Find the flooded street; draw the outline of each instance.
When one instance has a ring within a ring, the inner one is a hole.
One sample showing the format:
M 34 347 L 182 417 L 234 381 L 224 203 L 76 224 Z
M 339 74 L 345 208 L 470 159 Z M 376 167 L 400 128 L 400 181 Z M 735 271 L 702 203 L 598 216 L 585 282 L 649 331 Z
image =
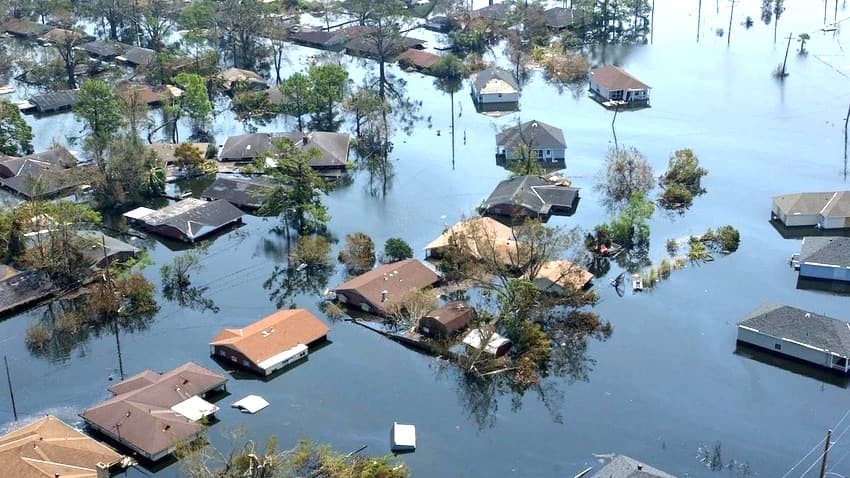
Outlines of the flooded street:
M 233 376 L 209 438 L 223 445 L 225 431 L 241 426 L 258 441 L 275 434 L 284 449 L 305 437 L 347 452 L 368 444 L 370 454 L 389 453 L 388 433 L 393 420 L 417 425 L 417 452 L 402 456 L 416 477 L 568 477 L 595 463 L 594 454 L 625 453 L 681 477 L 743 476 L 748 467 L 712 472 L 699 460 L 701 451 L 721 443 L 723 462 L 748 463 L 749 476 L 782 477 L 850 408 L 846 383 L 773 358 L 756 359 L 735 353 L 736 323 L 764 301 L 784 303 L 849 321 L 848 297 L 796 288 L 796 275 L 786 261 L 799 247 L 800 239 L 784 239 L 769 222 L 771 197 L 782 193 L 849 189 L 842 174 L 850 58 L 840 50 L 848 35 L 816 32 L 823 26 L 823 3 L 815 0 L 789 0 L 773 45 L 773 27 L 760 22 L 758 0 L 737 1 L 730 49 L 714 31 L 728 28 L 729 4 L 703 1 L 701 40 L 696 44 L 696 1 L 657 0 L 653 45 L 596 48 L 590 60 L 595 65 L 616 62 L 652 87 L 652 108 L 617 114 L 616 144 L 639 148 L 661 175 L 673 150 L 691 147 L 709 173 L 702 183 L 707 190 L 682 217 L 657 210 L 652 220 L 650 258 L 656 262 L 666 256 L 665 242 L 729 223 L 741 232 L 740 251 L 703 265 L 685 267 L 648 293 L 619 297 L 607 283 L 622 271 L 616 264 L 594 284 L 601 299 L 595 310 L 613 325 L 613 336 L 602 342 L 592 339 L 561 377 L 548 377 L 544 395 L 531 390 L 523 396 L 469 386 L 454 369 L 349 322 L 331 322 L 330 344 L 311 354 L 306 362 L 269 381 Z M 508 173 L 494 162 L 496 129 L 534 118 L 562 128 L 567 142 L 566 174 L 582 192 L 576 215 L 551 219 L 550 224 L 588 229 L 610 219 L 592 185 L 613 141 L 612 113 L 587 97 L 585 84 L 577 94 L 548 85 L 537 71 L 523 88 L 520 112 L 497 118 L 476 114 L 467 87 L 455 95 L 456 154 L 452 159 L 450 98 L 434 89 L 432 78 L 392 69 L 408 81 L 407 93 L 422 104 L 420 121 L 411 137 L 399 132 L 394 139 L 394 175 L 384 196 L 366 171 L 357 171 L 351 184 L 338 187 L 325 201 L 332 218 L 329 228 L 335 239 L 357 231 L 369 233 L 379 247 L 390 237 L 404 237 L 422 259 L 424 246 L 462 216 L 469 215 Z M 223 327 L 250 323 L 277 309 L 264 284 L 286 259 L 286 239 L 275 231 L 278 220 L 245 216 L 245 226 L 216 238 L 202 254 L 203 269 L 192 278 L 220 311 L 191 309 L 157 296 L 161 309 L 154 322 L 120 334 L 123 368 L 128 376 L 145 369 L 167 370 L 190 360 L 219 373 L 222 368 L 209 357 L 208 341 Z M 46 307 L 0 321 L 0 355 L 8 355 L 19 414 L 30 418 L 50 413 L 79 424 L 76 414 L 110 396 L 105 387 L 119 377 L 115 336 L 107 332 L 51 353 L 34 355 L 25 345 L 26 328 L 49 317 Z M 36 120 L 31 116 L 37 152 L 48 147 L 53 139 L 79 134 L 71 113 Z M 143 241 L 153 262 L 143 273 L 159 287 L 159 268 L 179 253 L 152 239 Z M 771 76 L 785 54 L 785 36 L 809 32 L 808 55 L 797 55 L 798 42 L 792 39 L 785 81 Z M 850 474 L 850 436 L 839 438 L 830 455 L 834 473 Z M 249 394 L 260 394 L 272 405 L 256 415 L 242 415 L 229 404 Z M 228 111 L 217 116 L 216 141 L 245 130 Z M 0 432 L 11 425 L 11 406 L 5 386 L 0 386 Z M 285 301 L 318 314 L 319 294 L 307 293 Z M 293 47 L 286 75 L 315 50 Z M 178 465 L 152 470 L 155 477 L 179 477 Z M 363 75 L 360 60 L 345 59 L 356 82 Z M 290 130 L 294 124 L 283 119 L 259 131 Z M 340 265 L 319 292 L 345 279 Z M 749 14 L 756 24 L 749 31 L 741 24 Z M 814 454 L 792 476 L 797 476 L 816 458 Z M 839 5 L 838 19 L 850 14 Z M 126 476 L 145 476 L 133 469 Z

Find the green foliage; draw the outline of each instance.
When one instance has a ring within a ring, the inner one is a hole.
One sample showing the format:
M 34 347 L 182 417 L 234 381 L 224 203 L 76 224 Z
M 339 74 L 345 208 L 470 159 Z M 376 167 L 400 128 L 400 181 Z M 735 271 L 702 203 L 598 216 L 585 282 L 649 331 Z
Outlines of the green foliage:
M 75 115 L 84 125 L 84 131 L 87 135 L 83 144 L 84 148 L 92 154 L 101 171 L 106 173 L 106 166 L 104 160 L 104 154 L 123 123 L 123 102 L 104 81 L 93 79 L 84 81 L 77 95 L 77 101 L 73 109 Z
M 33 153 L 33 147 L 31 142 L 33 138 L 33 134 L 31 129 L 22 116 L 19 109 L 13 104 L 7 100 L 3 99 L 0 102 L 0 154 L 11 156 L 21 156 Z
M 611 148 L 608 152 L 604 166 L 597 180 L 595 188 L 603 194 L 603 201 L 610 209 L 617 209 L 629 200 L 635 193 L 646 194 L 655 186 L 655 180 L 651 166 L 645 156 L 635 148 Z
M 270 161 L 275 165 L 266 171 L 275 184 L 268 191 L 268 198 L 257 212 L 262 215 L 280 215 L 286 221 L 292 218 L 299 233 L 306 233 L 321 230 L 330 218 L 326 208 L 321 201 L 322 196 L 328 192 L 330 186 L 310 165 L 310 161 L 320 153 L 314 148 L 304 150 L 297 147 L 288 138 L 274 139 L 272 151 L 259 158 L 262 163 Z
M 296 72 L 282 82 L 279 87 L 283 95 L 287 100 L 283 106 L 283 112 L 297 119 L 299 131 L 303 131 L 304 127 L 302 117 L 311 111 L 311 83 L 309 77 L 305 74 Z
M 435 76 L 435 85 L 442 91 L 452 94 L 461 90 L 463 86 L 463 80 L 469 74 L 467 66 L 455 55 L 449 53 L 441 56 L 432 66 L 428 68 L 428 73 Z
M 678 252 L 679 250 L 679 246 L 678 242 L 674 239 L 673 240 L 672 238 L 667 240 L 666 245 L 666 249 L 668 253 L 671 257 L 675 256 Z
M 699 160 L 691 149 L 682 149 L 674 152 L 669 161 L 668 169 L 660 179 L 660 183 L 666 187 L 661 195 L 660 200 L 661 205 L 668 209 L 680 209 L 690 207 L 695 196 L 703 194 L 705 190 L 701 187 L 701 180 L 708 172 L 699 165 Z
M 348 78 L 347 70 L 336 64 L 312 65 L 307 72 L 310 82 L 310 97 L 311 129 L 321 131 L 337 131 L 342 121 L 337 118 L 337 106 L 344 100 Z
M 671 183 L 666 186 L 659 199 L 659 203 L 666 209 L 682 209 L 690 207 L 693 202 L 693 193 L 683 185 L 676 183 Z
M 299 265 L 303 264 L 309 267 L 331 267 L 330 255 L 331 247 L 328 241 L 324 236 L 317 235 L 301 236 L 290 258 L 290 263 Z
M 454 54 L 460 57 L 464 57 L 471 53 L 481 55 L 484 53 L 487 47 L 487 40 L 482 30 L 475 24 L 471 23 L 465 27 L 452 29 L 449 34 L 449 38 L 451 43 L 451 47 Z
M 395 262 L 413 257 L 413 251 L 410 245 L 401 238 L 389 238 L 385 243 L 384 247 L 383 260 L 386 262 Z
M 636 247 L 649 242 L 650 230 L 647 222 L 651 217 L 655 208 L 652 202 L 648 201 L 643 193 L 637 192 L 632 195 L 623 211 L 613 219 L 606 229 L 606 232 L 613 241 L 628 249 Z
M 372 269 L 376 260 L 374 241 L 367 234 L 360 232 L 356 232 L 345 236 L 345 245 L 339 254 L 338 258 L 345 266 L 350 275 L 361 274 Z
M 174 81 L 184 92 L 174 100 L 173 106 L 179 112 L 177 116 L 186 116 L 190 119 L 193 131 L 198 132 L 202 132 L 206 130 L 212 117 L 213 108 L 209 98 L 208 91 L 203 79 L 200 75 L 189 73 L 180 73 L 174 77 Z

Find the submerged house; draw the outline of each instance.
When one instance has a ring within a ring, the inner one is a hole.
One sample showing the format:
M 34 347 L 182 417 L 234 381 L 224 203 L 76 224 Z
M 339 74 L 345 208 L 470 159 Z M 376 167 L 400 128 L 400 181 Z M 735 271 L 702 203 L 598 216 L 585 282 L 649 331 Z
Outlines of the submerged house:
M 483 214 L 491 216 L 498 216 L 514 218 L 538 218 L 547 219 L 552 215 L 572 215 L 577 207 L 579 198 L 578 189 L 559 182 L 555 182 L 538 176 L 519 176 L 500 182 L 491 194 L 484 202 L 482 206 Z
M 82 253 L 93 267 L 102 268 L 110 264 L 122 263 L 139 257 L 140 249 L 117 239 L 97 231 L 86 230 L 77 233 L 84 241 Z
M 88 177 L 83 167 L 76 168 L 77 160 L 66 148 L 59 146 L 46 151 L 22 157 L 4 157 L 0 162 L 0 185 L 5 188 L 25 198 L 51 198 L 65 194 L 69 194 L 85 183 Z
M 799 271 L 799 278 L 846 282 L 850 283 L 850 237 L 831 237 L 809 236 L 802 239 L 801 252 L 792 257 L 792 262 Z
M 36 112 L 42 114 L 58 112 L 71 109 L 77 102 L 77 90 L 62 90 L 51 92 L 31 97 L 28 101 Z
M 114 397 L 84 411 L 80 416 L 88 426 L 131 450 L 139 456 L 151 461 L 157 461 L 173 453 L 178 442 L 191 441 L 200 436 L 205 429 L 200 420 L 217 412 L 219 408 L 203 399 L 223 390 L 228 379 L 190 362 L 162 375 L 149 369 L 109 387 Z
M 28 38 L 30 39 L 38 37 L 53 29 L 54 27 L 40 23 L 23 19 L 11 18 L 2 24 L 2 31 L 11 35 L 22 38 Z
M 267 376 L 307 356 L 310 346 L 326 339 L 329 329 L 321 320 L 307 310 L 301 309 L 291 309 L 278 311 L 258 321 L 243 328 L 236 329 L 226 328 L 214 337 L 210 343 L 211 355 L 219 357 L 257 374 Z
M 675 476 L 655 468 L 630 457 L 623 455 L 616 455 L 604 466 L 588 478 L 676 478 Z
M 846 374 L 850 369 L 850 326 L 847 322 L 789 306 L 769 303 L 761 306 L 746 316 L 738 325 L 737 341 L 765 349 L 781 355 L 838 371 Z
M 131 45 L 121 43 L 107 40 L 96 40 L 78 45 L 76 49 L 86 52 L 89 55 L 95 58 L 106 60 L 110 60 L 122 54 L 127 49 L 131 47 Z
M 779 222 L 786 227 L 813 227 L 821 229 L 843 229 L 850 228 L 850 191 L 840 191 L 836 192 L 816 192 L 789 194 L 773 197 L 771 219 Z
M 402 298 L 411 291 L 425 288 L 436 284 L 440 277 L 423 263 L 415 259 L 407 259 L 396 263 L 385 264 L 352 279 L 338 286 L 334 290 L 340 302 L 349 306 L 360 309 L 365 312 L 384 316 L 388 314 L 393 303 Z
M 146 66 L 151 63 L 155 54 L 155 51 L 151 49 L 135 46 L 131 46 L 114 58 L 117 61 L 125 63 L 135 67 L 142 66 Z
M 324 176 L 331 177 L 340 176 L 348 166 L 350 143 L 350 137 L 347 133 L 327 132 L 314 131 L 306 133 L 298 132 L 276 133 L 255 133 L 231 136 L 227 138 L 219 154 L 219 161 L 226 162 L 251 162 L 256 158 L 275 150 L 273 143 L 275 139 L 285 138 L 291 141 L 296 148 L 304 150 L 315 149 L 318 153 L 310 162 L 311 167 Z
M 496 156 L 507 161 L 523 160 L 523 154 L 533 154 L 540 162 L 563 162 L 565 158 L 566 143 L 561 129 L 538 120 L 531 120 L 503 130 L 496 135 Z
M 547 28 L 554 31 L 560 31 L 565 29 L 571 25 L 574 21 L 575 13 L 572 8 L 560 7 L 553 7 L 544 11 L 544 22 Z
M 510 339 L 506 338 L 495 332 L 486 332 L 479 328 L 475 328 L 467 333 L 463 339 L 463 343 L 474 349 L 479 350 L 496 357 L 500 357 L 506 354 L 513 345 Z
M 237 68 L 229 68 L 218 74 L 217 78 L 221 83 L 223 88 L 228 91 L 232 90 L 236 84 L 244 84 L 249 90 L 261 90 L 269 88 L 268 84 L 262 76 L 255 72 Z
M 492 218 L 484 216 L 479 216 L 460 221 L 444 231 L 441 235 L 430 242 L 425 248 L 427 256 L 431 258 L 441 258 L 453 248 L 461 248 L 464 252 L 469 254 L 476 259 L 481 259 L 484 254 L 498 254 L 505 264 L 511 264 L 511 255 L 516 255 L 517 247 L 513 231 L 511 228 Z
M 440 60 L 440 55 L 439 55 L 414 48 L 410 48 L 401 53 L 396 59 L 402 67 L 409 67 L 421 72 L 427 72 L 428 69 Z
M 87 436 L 54 416 L 49 415 L 34 422 L 10 432 L 0 437 L 0 469 L 4 477 L 25 478 L 54 478 L 58 477 L 85 478 L 108 478 L 113 470 L 123 465 L 124 457 L 111 448 Z
M 610 102 L 616 105 L 648 105 L 650 97 L 649 93 L 651 88 L 619 67 L 612 65 L 590 70 L 589 76 L 590 92 L 604 104 Z
M 193 198 L 187 198 L 158 210 L 141 207 L 122 214 L 128 221 L 137 224 L 158 234 L 169 238 L 191 243 L 228 226 L 242 223 L 243 212 L 225 200 L 217 200 L 209 202 Z
M 208 187 L 202 192 L 202 197 L 208 201 L 221 200 L 225 200 L 237 207 L 244 210 L 254 211 L 260 208 L 268 198 L 269 190 L 274 183 L 268 179 L 263 177 L 219 177 Z
M 497 104 L 505 104 L 516 105 L 519 101 L 519 86 L 512 72 L 498 68 L 490 68 L 471 75 L 471 92 L 474 102 L 479 105 Z
M 116 86 L 116 93 L 126 104 L 145 104 L 151 107 L 157 107 L 168 102 L 173 98 L 178 97 L 182 95 L 182 90 L 172 85 L 159 85 L 155 86 L 139 83 L 124 83 Z
M 467 303 L 463 301 L 454 301 L 445 304 L 425 314 L 418 322 L 418 330 L 423 334 L 429 337 L 439 339 L 446 339 L 451 337 L 465 328 L 476 317 L 475 310 Z
M 556 260 L 543 263 L 533 280 L 534 285 L 541 291 L 558 295 L 567 295 L 585 289 L 594 277 L 590 272 L 568 260 Z

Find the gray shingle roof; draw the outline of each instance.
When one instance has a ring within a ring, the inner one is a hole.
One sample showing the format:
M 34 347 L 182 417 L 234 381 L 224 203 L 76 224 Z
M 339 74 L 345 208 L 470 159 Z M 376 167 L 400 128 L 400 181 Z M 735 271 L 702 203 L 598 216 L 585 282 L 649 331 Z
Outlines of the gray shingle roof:
M 79 45 L 77 48 L 92 55 L 104 58 L 111 58 L 119 55 L 131 45 L 129 45 L 117 42 L 101 40 L 97 40 Z
M 473 87 L 476 92 L 481 90 L 491 81 L 495 79 L 503 81 L 509 85 L 518 92 L 519 86 L 512 72 L 498 68 L 491 68 L 478 72 L 472 76 Z
M 562 130 L 554 126 L 536 120 L 532 120 L 507 129 L 497 134 L 496 138 L 498 146 L 502 146 L 509 149 L 513 149 L 521 144 L 527 144 L 533 149 L 566 149 L 566 144 Z
M 519 206 L 541 215 L 548 215 L 553 207 L 571 209 L 578 195 L 578 189 L 573 187 L 557 185 L 537 176 L 520 176 L 500 182 L 485 202 L 483 206 L 485 210 L 498 206 L 510 205 Z
M 155 53 L 154 50 L 135 46 L 129 48 L 120 55 L 125 61 L 134 65 L 142 66 L 147 65 L 151 62 Z
M 220 161 L 242 161 L 251 160 L 270 150 L 270 133 L 253 133 L 249 134 L 237 135 L 228 137 L 221 149 L 219 156 Z
M 46 168 L 43 164 L 28 160 L 23 165 L 16 176 L 0 180 L 1 185 L 27 198 L 38 197 L 42 198 L 55 196 L 62 193 L 69 192 L 76 187 L 86 183 L 88 177 L 83 168 L 70 168 L 66 169 L 56 168 Z
M 209 200 L 223 199 L 238 207 L 256 209 L 262 206 L 268 196 L 267 192 L 267 188 L 271 186 L 271 181 L 265 178 L 249 178 L 227 177 L 220 177 L 202 193 L 203 197 Z
M 43 94 L 32 97 L 29 101 L 35 105 L 38 112 L 47 112 L 72 107 L 77 101 L 77 90 L 63 90 Z
M 616 455 L 613 459 L 590 478 L 676 478 L 676 477 L 630 457 L 623 455 Z
M 783 338 L 850 357 L 850 326 L 847 322 L 785 305 L 766 303 L 749 314 L 738 325 L 754 329 L 763 334 L 778 338 Z
M 804 215 L 808 215 L 819 214 L 830 202 L 836 193 L 834 192 L 807 192 L 805 193 L 787 194 L 774 197 L 773 202 L 784 214 L 791 215 L 797 214 Z M 850 194 L 848 194 L 848 199 L 850 199 Z
M 195 239 L 233 222 L 242 216 L 243 212 L 225 200 L 217 200 L 210 202 L 189 198 L 166 207 L 142 219 L 145 223 L 151 226 L 169 226 L 176 229 L 189 238 Z
M 842 267 L 846 268 L 850 267 L 850 238 L 846 237 L 830 237 L 810 236 L 803 239 L 801 246 L 800 261 L 803 263 L 810 263 L 833 266 Z
M 276 138 L 287 138 L 297 147 L 301 149 L 317 148 L 321 154 L 310 162 L 313 168 L 345 167 L 348 161 L 349 153 L 350 136 L 346 133 L 324 132 L 286 132 L 284 133 L 258 133 L 232 136 L 227 139 L 222 147 L 219 157 L 220 161 L 246 161 L 251 160 L 272 149 L 272 140 Z
M 559 29 L 567 27 L 573 22 L 574 15 L 573 9 L 562 7 L 554 7 L 544 11 L 545 19 L 545 23 L 547 27 Z

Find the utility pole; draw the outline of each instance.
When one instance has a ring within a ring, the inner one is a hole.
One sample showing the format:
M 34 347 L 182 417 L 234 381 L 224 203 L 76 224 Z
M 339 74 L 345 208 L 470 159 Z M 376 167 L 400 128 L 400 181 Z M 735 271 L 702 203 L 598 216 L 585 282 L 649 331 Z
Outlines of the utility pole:
M 698 44 L 700 37 L 701 17 L 701 8 L 702 0 L 699 0 L 698 7 L 698 15 L 697 34 L 697 38 L 696 40 Z
M 835 0 L 834 19 L 834 24 L 837 23 L 838 2 L 838 0 Z
M 734 12 L 735 0 L 731 0 L 731 6 L 729 24 L 727 35 L 727 47 L 729 47 L 731 42 L 731 35 L 733 16 Z
M 850 106 L 848 106 L 848 112 L 845 118 L 844 133 L 844 179 L 846 182 L 847 176 L 847 172 L 848 156 L 847 152 L 848 148 L 848 122 L 850 122 Z
M 123 360 L 121 351 L 120 342 L 119 327 L 117 318 L 118 312 L 117 310 L 113 311 L 108 311 L 112 316 L 113 325 L 115 334 L 119 366 L 119 373 L 122 382 L 124 379 Z M 105 281 L 109 291 L 110 297 L 115 297 L 110 274 L 110 263 L 105 242 L 105 235 L 102 235 L 102 247 L 105 264 Z
M 7 381 L 10 395 L 13 413 L 14 419 L 17 423 L 18 417 L 16 407 L 15 399 L 12 385 L 7 357 L 4 354 L 4 361 L 6 372 Z
M 787 77 L 786 70 L 787 58 L 789 53 L 791 40 L 793 38 L 791 33 L 789 33 L 787 46 L 786 49 L 785 55 L 782 66 L 781 72 L 781 76 L 783 79 L 786 75 Z
M 654 21 L 655 5 L 655 0 L 653 0 L 652 3 L 651 9 L 650 30 L 650 44 L 652 44 L 654 39 L 654 29 L 655 25 Z
M 830 441 L 831 437 L 832 430 L 828 429 L 823 453 L 822 458 L 819 476 L 819 478 L 824 478 L 825 474 L 827 459 L 827 455 L 831 445 Z

